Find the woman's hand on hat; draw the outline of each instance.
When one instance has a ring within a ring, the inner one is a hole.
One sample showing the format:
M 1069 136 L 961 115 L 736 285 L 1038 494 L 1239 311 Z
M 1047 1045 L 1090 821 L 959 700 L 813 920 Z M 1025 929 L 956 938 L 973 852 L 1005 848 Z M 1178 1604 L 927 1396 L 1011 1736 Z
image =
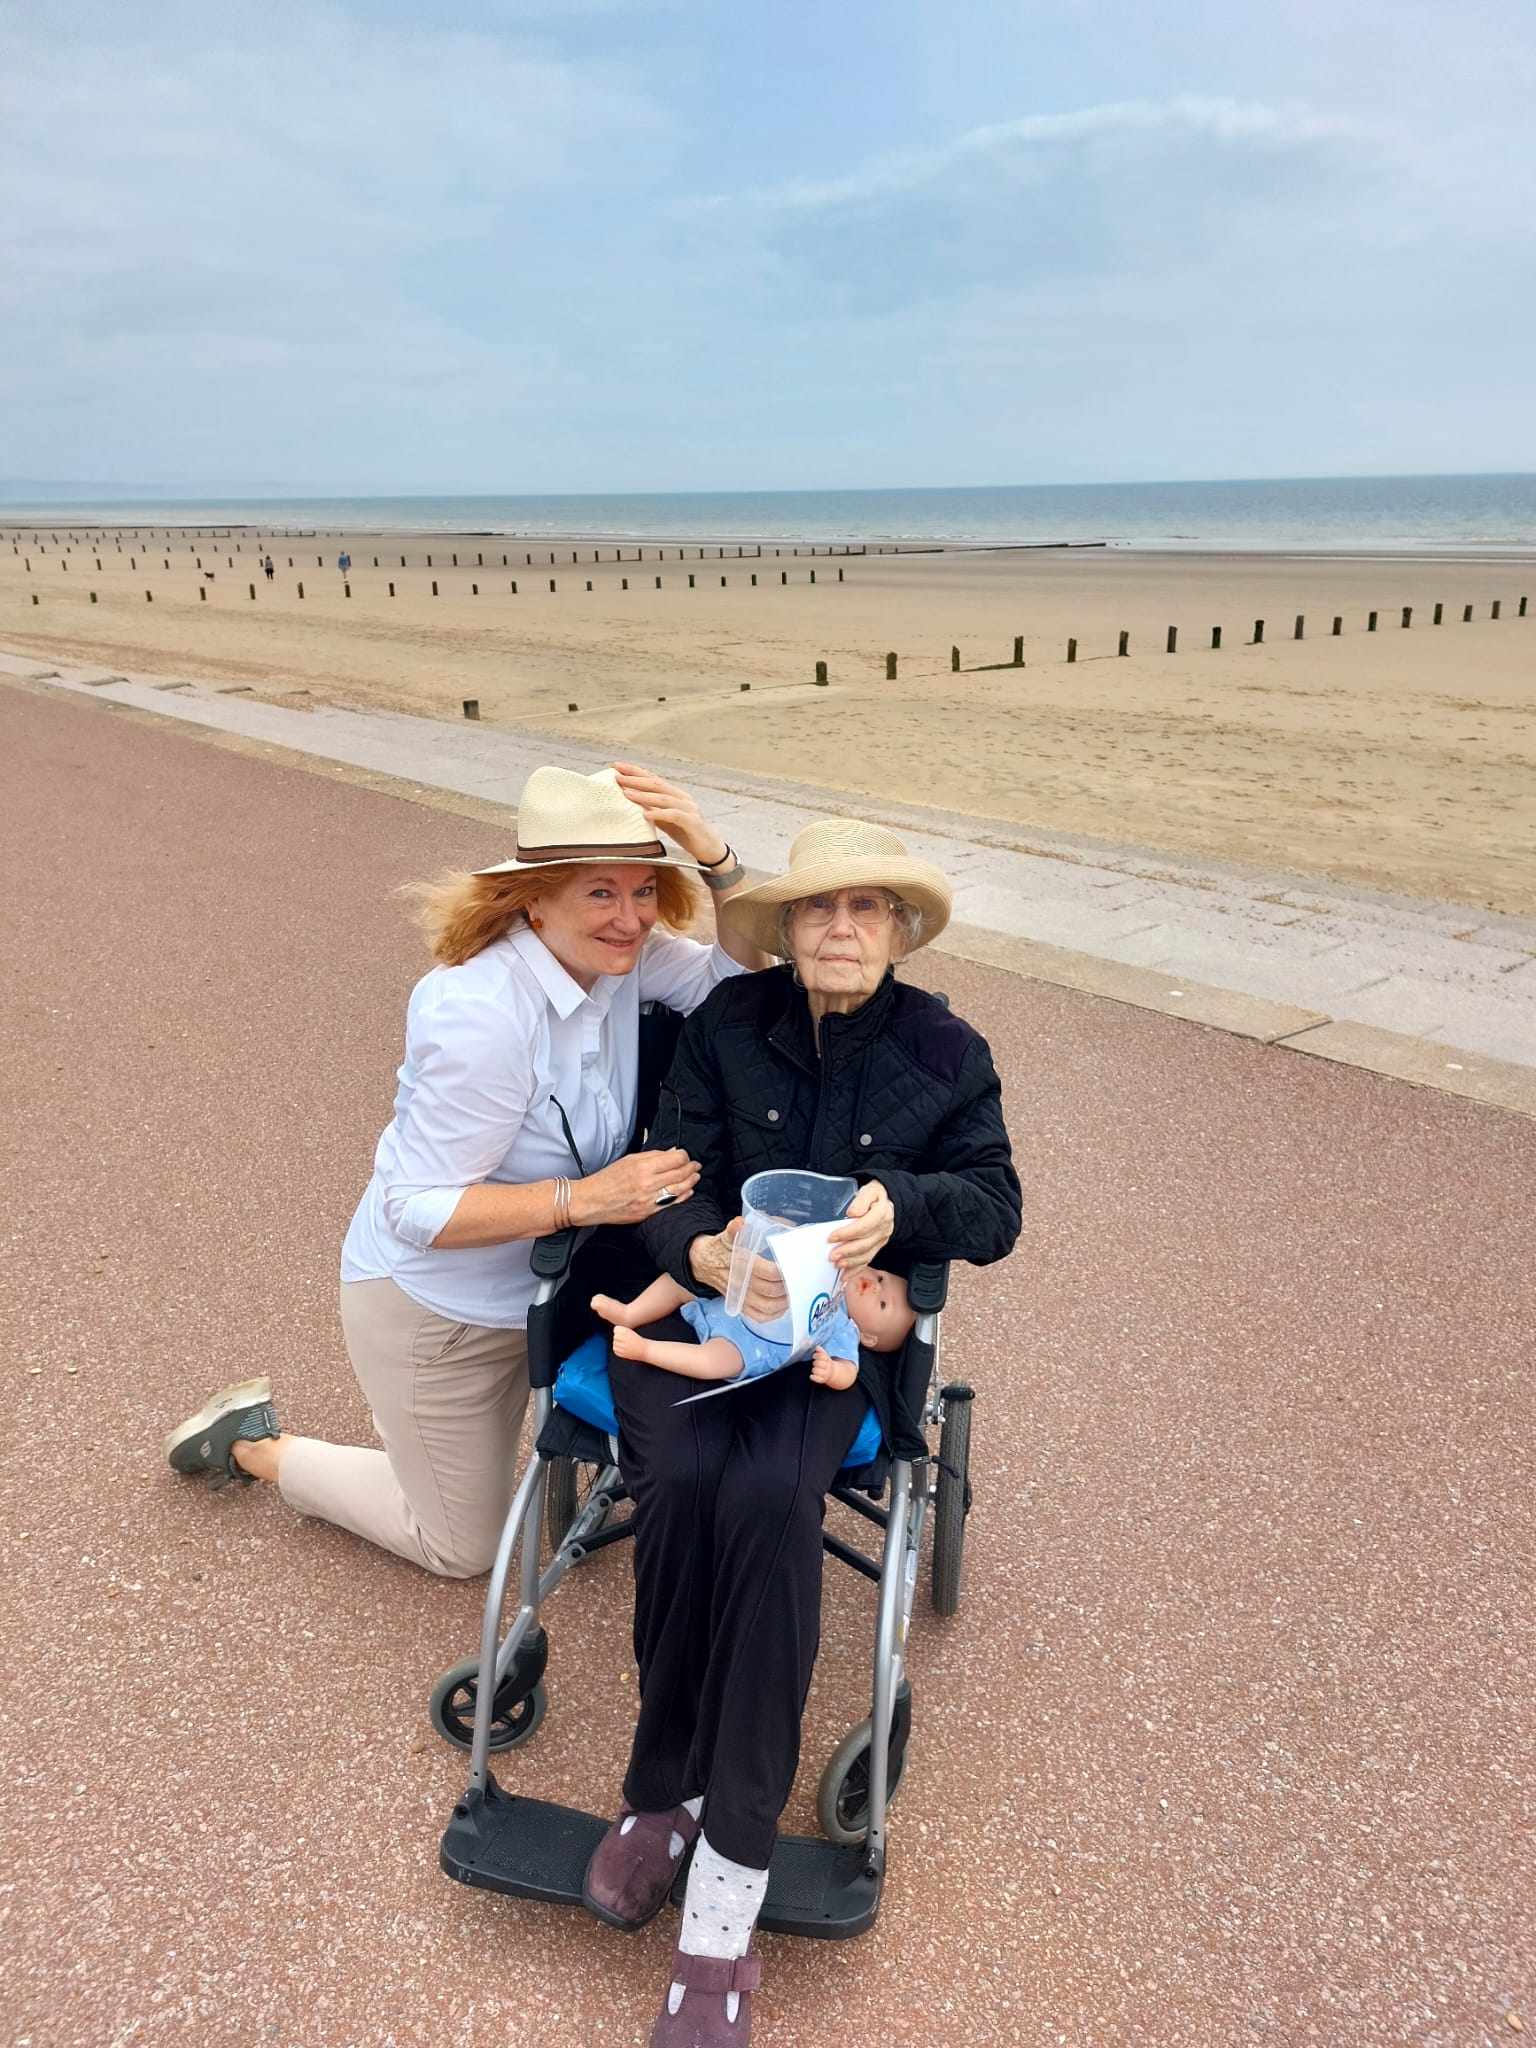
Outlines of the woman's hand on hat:
M 742 1227 L 742 1218 L 737 1216 L 717 1235 L 696 1237 L 689 1246 L 689 1265 L 695 1279 L 722 1296 L 727 1292 L 734 1241 Z M 788 1303 L 782 1276 L 776 1264 L 760 1256 L 754 1256 L 747 1291 L 740 1314 L 757 1321 L 772 1321 L 784 1313 Z
M 648 770 L 628 762 L 614 762 L 614 768 L 619 789 L 625 797 L 642 809 L 653 831 L 665 834 L 701 865 L 711 866 L 723 859 L 728 850 L 727 841 L 704 818 L 695 799 L 684 790 Z
M 888 1193 L 878 1181 L 870 1180 L 863 1185 L 850 1203 L 844 1219 L 829 1235 L 830 1259 L 846 1275 L 870 1264 L 892 1235 L 895 1225 L 895 1210 Z
M 682 1148 L 625 1155 L 607 1167 L 574 1183 L 571 1198 L 572 1222 L 582 1226 L 601 1223 L 634 1224 L 656 1214 L 658 1210 L 689 1199 L 697 1183 L 701 1169 Z

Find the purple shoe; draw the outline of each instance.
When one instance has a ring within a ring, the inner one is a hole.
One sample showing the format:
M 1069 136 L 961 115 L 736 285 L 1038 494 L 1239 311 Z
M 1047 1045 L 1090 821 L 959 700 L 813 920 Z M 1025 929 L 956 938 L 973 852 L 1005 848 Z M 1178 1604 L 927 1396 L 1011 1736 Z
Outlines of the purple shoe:
M 621 1804 L 619 1815 L 594 1852 L 585 1875 L 581 1902 L 603 1923 L 625 1932 L 637 1931 L 655 1918 L 667 1898 L 688 1847 L 698 1833 L 699 1823 L 682 1805 L 666 1813 L 638 1813 L 626 1801 Z M 669 1850 L 672 1834 L 682 1837 L 682 1847 L 675 1856 Z M 635 1824 L 626 1832 L 621 1831 L 623 1821 L 633 1815 Z
M 668 1984 L 682 1983 L 686 1988 L 677 2013 L 670 2013 L 666 1996 L 650 2037 L 650 2048 L 747 2048 L 751 2026 L 751 1994 L 758 1988 L 761 1974 L 761 1959 L 751 1950 L 743 1957 L 731 1960 L 689 1955 L 678 1949 L 674 1954 Z M 727 2018 L 726 1993 L 738 1993 L 738 2008 L 734 2022 Z

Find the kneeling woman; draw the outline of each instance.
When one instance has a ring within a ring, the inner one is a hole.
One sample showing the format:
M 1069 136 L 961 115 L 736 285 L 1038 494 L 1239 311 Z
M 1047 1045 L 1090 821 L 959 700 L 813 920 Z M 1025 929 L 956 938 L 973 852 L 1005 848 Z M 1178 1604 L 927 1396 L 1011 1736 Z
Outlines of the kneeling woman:
M 792 1366 L 718 1400 L 679 1407 L 677 1378 L 633 1358 L 612 1360 L 622 1474 L 635 1500 L 635 1640 L 642 1698 L 621 1810 L 587 1870 L 586 1904 L 609 1924 L 633 1929 L 657 1913 L 699 1825 L 680 1935 L 652 2048 L 743 2048 L 759 1964 L 749 1950 L 778 1824 L 798 1767 L 801 1716 L 819 1642 L 824 1498 L 871 1401 L 898 1456 L 920 1454 L 914 1419 L 894 1412 L 890 1360 L 864 1350 L 857 1384 L 838 1388 Z M 951 904 L 947 882 L 888 831 L 849 820 L 824 820 L 798 835 L 786 875 L 738 894 L 720 913 L 738 951 L 758 945 L 789 963 L 718 987 L 686 1025 L 661 1099 L 655 1138 L 696 1160 L 700 1178 L 686 1211 L 668 1210 L 641 1225 L 646 1253 L 690 1295 L 724 1292 L 745 1178 L 770 1167 L 805 1168 L 861 1180 L 836 1250 L 856 1324 L 864 1289 L 882 1285 L 870 1263 L 903 1275 L 919 1260 L 998 1261 L 1013 1247 L 1021 1204 L 990 1051 L 980 1035 L 933 996 L 895 982 L 893 965 L 943 928 Z M 757 1318 L 778 1312 L 771 1267 L 759 1260 L 746 1307 Z M 687 1340 L 681 1320 L 653 1326 L 653 1337 Z
M 488 1569 L 508 1509 L 528 1388 L 526 1322 L 534 1292 L 531 1241 L 565 1225 L 631 1224 L 691 1195 L 698 1169 L 679 1147 L 627 1155 L 636 1113 L 640 1002 L 653 999 L 687 1013 L 722 979 L 765 957 L 735 938 L 736 954 L 683 937 L 698 902 L 681 869 L 698 871 L 723 903 L 745 878 L 731 851 L 684 792 L 629 764 L 590 777 L 550 766 L 534 770 L 521 796 L 514 858 L 420 892 L 436 965 L 411 993 L 395 1109 L 342 1250 L 341 1317 L 349 1354 L 384 1448 L 346 1447 L 280 1431 L 265 1378 L 225 1389 L 169 1435 L 166 1454 L 177 1472 L 275 1482 L 292 1508 L 337 1524 L 440 1575 L 467 1576 Z M 686 862 L 665 851 L 663 829 L 687 851 Z

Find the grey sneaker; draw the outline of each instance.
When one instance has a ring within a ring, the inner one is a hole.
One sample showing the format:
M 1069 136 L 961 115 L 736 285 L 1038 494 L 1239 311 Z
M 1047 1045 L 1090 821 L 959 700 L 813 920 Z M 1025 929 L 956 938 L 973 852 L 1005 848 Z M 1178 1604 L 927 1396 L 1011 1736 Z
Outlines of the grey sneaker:
M 277 1438 L 281 1433 L 271 1401 L 271 1379 L 261 1377 L 228 1386 L 168 1434 L 164 1452 L 173 1470 L 190 1476 L 206 1472 L 215 1491 L 233 1482 L 254 1483 L 232 1457 L 235 1443 Z

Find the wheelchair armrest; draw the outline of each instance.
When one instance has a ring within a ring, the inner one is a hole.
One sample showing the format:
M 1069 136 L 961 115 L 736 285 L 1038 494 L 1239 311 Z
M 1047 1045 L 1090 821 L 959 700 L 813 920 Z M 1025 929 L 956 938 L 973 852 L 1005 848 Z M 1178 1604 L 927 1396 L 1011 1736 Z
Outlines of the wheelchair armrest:
M 527 1331 L 530 1386 L 536 1389 L 553 1386 L 559 1362 L 560 1292 L 570 1272 L 578 1237 L 575 1228 L 542 1236 L 534 1241 L 531 1256 L 532 1271 L 538 1283 L 537 1295 L 528 1315 Z
M 531 1267 L 536 1279 L 562 1281 L 567 1274 L 575 1251 L 578 1233 L 574 1228 L 541 1236 L 533 1242 L 531 1257 Z
M 914 1309 L 921 1313 L 937 1313 L 944 1308 L 947 1298 L 949 1271 L 948 1261 L 923 1262 L 915 1266 L 908 1280 L 909 1299 Z

